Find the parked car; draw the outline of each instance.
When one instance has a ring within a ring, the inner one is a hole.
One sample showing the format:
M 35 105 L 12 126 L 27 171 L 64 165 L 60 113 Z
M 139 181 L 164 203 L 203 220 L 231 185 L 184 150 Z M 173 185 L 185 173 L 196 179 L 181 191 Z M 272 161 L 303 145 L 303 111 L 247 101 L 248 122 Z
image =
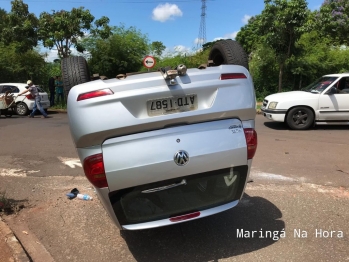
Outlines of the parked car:
M 15 99 L 16 107 L 16 113 L 19 115 L 24 116 L 29 114 L 29 110 L 30 112 L 33 108 L 34 104 L 34 99 L 30 93 L 27 93 L 21 96 L 20 96 Z M 27 84 L 21 83 L 2 83 L 4 84 L 0 84 L 0 96 L 5 94 L 8 90 L 9 91 L 15 96 L 17 96 L 19 92 L 21 92 L 25 90 L 27 86 Z M 43 89 L 38 86 L 39 94 L 42 98 L 41 103 L 44 109 L 46 110 L 50 107 L 50 103 L 48 95 Z
M 88 81 L 74 86 L 69 90 L 68 101 L 68 114 L 71 133 L 86 176 L 94 187 L 103 205 L 114 222 L 120 229 L 135 230 L 171 225 L 212 215 L 236 206 L 243 195 L 257 144 L 257 135 L 255 130 L 256 102 L 253 82 L 248 70 L 248 62 L 246 54 L 237 42 L 230 40 L 215 43 L 209 57 L 210 65 L 188 69 L 182 64 L 174 69 L 162 68 L 158 71 L 135 74 L 127 74 L 113 79 Z M 66 88 L 79 79 L 88 79 L 89 74 L 83 57 L 70 57 L 62 60 L 62 70 Z
M 332 74 L 323 76 L 305 88 L 301 91 L 295 91 L 279 93 L 270 95 L 265 98 L 261 110 L 266 118 L 274 121 L 287 123 L 289 128 L 299 130 L 304 130 L 316 125 L 336 124 L 343 125 L 349 125 L 349 73 L 343 73 L 341 74 Z

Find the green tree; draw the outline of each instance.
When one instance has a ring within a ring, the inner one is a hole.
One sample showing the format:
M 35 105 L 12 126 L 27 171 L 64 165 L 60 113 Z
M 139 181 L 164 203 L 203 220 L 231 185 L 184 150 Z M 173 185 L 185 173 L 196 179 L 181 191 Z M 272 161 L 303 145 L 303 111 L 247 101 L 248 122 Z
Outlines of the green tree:
M 255 88 L 256 92 L 256 96 L 258 101 L 263 100 L 264 97 L 272 93 L 277 92 L 278 87 L 277 82 L 278 84 L 278 64 L 275 58 L 275 53 L 273 49 L 265 43 L 261 43 L 256 45 L 252 54 L 249 62 L 250 72 L 253 78 Z
M 1 41 L 7 44 L 16 43 L 17 51 L 21 52 L 25 52 L 33 49 L 37 45 L 38 39 L 37 32 L 38 24 L 38 20 L 34 13 L 29 13 L 28 4 L 24 4 L 22 0 L 12 0 L 11 3 L 11 11 L 6 15 L 5 11 L 0 11 L 0 29 L 2 29 L 0 32 L 0 37 Z
M 5 10 L 1 8 L 0 9 L 0 32 L 4 32 L 2 31 L 4 30 L 6 26 L 7 14 L 6 10 Z M 0 41 L 2 41 L 2 34 L 0 34 Z
M 114 77 L 118 74 L 123 73 L 127 73 L 139 71 L 142 66 L 142 60 L 148 51 L 149 45 L 149 41 L 147 37 L 134 27 L 127 28 L 123 25 L 115 28 L 112 32 L 113 34 L 106 40 L 98 39 L 94 47 L 90 50 L 91 56 L 89 63 L 90 68 L 93 73 L 98 73 L 101 75 L 105 75 L 109 77 Z
M 94 22 L 94 25 L 91 25 L 90 32 L 87 36 L 85 36 L 82 38 L 78 39 L 76 46 L 77 51 L 81 52 L 82 53 L 86 51 L 92 50 L 96 45 L 97 41 L 101 40 L 102 39 L 106 39 L 111 36 L 116 28 L 115 26 L 110 26 L 109 23 L 110 19 L 104 16 Z
M 319 32 L 315 31 L 311 31 L 313 32 L 306 33 L 301 37 L 297 44 L 301 48 L 302 52 L 297 58 L 305 65 L 301 68 L 302 70 L 302 74 L 309 77 L 313 79 L 325 74 L 335 73 L 339 73 L 341 71 L 349 72 L 349 48 L 334 44 L 331 38 L 322 36 Z
M 42 40 L 44 46 L 51 49 L 54 47 L 57 49 L 60 58 L 64 58 L 69 56 L 71 52 L 71 47 L 77 47 L 78 43 L 78 39 L 83 37 L 88 31 L 91 27 L 94 17 L 89 10 L 86 10 L 82 7 L 78 8 L 74 8 L 70 11 L 60 10 L 62 11 L 52 11 L 52 15 L 46 12 L 41 13 L 39 19 L 39 28 L 38 32 L 40 40 Z
M 161 57 L 161 56 L 163 52 L 166 48 L 166 47 L 162 42 L 158 41 L 155 41 L 151 43 L 150 47 L 151 51 L 155 56 L 160 57 Z
M 39 54 L 38 50 L 29 50 L 25 52 L 21 53 L 18 52 L 18 47 L 16 43 L 6 44 L 0 42 L 0 82 L 25 82 L 29 79 L 33 79 L 37 83 L 41 82 L 42 77 L 44 73 L 45 61 L 43 56 Z
M 251 54 L 260 42 L 261 38 L 262 39 L 263 35 L 260 35 L 260 16 L 259 15 L 252 17 L 249 19 L 247 24 L 241 28 L 236 37 L 236 41 L 238 41 L 242 46 L 247 54 Z
M 301 36 L 304 24 L 309 14 L 306 1 L 304 0 L 265 0 L 265 7 L 260 17 L 260 31 L 259 35 L 264 35 L 263 40 L 274 50 L 279 67 L 279 78 L 278 91 L 281 92 L 283 83 L 283 74 L 287 59 L 294 53 L 294 47 L 296 42 Z
M 318 29 L 324 34 L 332 38 L 332 39 L 340 44 L 344 44 L 349 45 L 349 1 L 345 0 L 325 0 L 321 7 L 319 11 L 316 12 L 315 17 Z

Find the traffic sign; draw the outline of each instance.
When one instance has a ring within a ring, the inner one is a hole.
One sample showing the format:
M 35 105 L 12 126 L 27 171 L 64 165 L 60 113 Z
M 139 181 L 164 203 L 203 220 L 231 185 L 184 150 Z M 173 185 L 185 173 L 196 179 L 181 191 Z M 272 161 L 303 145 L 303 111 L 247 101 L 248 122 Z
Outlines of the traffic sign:
M 146 56 L 143 61 L 143 65 L 147 68 L 153 68 L 155 66 L 156 62 L 154 57 L 150 56 Z

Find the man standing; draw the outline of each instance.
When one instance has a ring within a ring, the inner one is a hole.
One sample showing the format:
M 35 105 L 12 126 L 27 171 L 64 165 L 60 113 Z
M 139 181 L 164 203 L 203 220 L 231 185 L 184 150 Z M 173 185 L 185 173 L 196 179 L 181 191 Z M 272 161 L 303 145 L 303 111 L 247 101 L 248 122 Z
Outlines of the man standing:
M 61 101 L 62 104 L 64 102 L 63 93 L 63 81 L 61 81 L 61 77 L 59 76 L 57 76 L 57 78 L 55 82 L 57 95 L 57 103 L 59 103 Z
M 19 93 L 18 96 L 24 94 L 28 92 L 30 92 L 32 96 L 33 96 L 35 100 L 34 105 L 32 112 L 29 116 L 29 118 L 34 118 L 35 113 L 37 109 L 38 108 L 42 114 L 43 115 L 42 118 L 50 118 L 44 110 L 41 104 L 41 97 L 37 88 L 30 79 L 27 82 L 28 88 L 25 90 Z
M 49 84 L 50 100 L 50 105 L 51 107 L 54 106 L 55 96 L 55 77 L 52 77 L 52 75 L 49 79 Z

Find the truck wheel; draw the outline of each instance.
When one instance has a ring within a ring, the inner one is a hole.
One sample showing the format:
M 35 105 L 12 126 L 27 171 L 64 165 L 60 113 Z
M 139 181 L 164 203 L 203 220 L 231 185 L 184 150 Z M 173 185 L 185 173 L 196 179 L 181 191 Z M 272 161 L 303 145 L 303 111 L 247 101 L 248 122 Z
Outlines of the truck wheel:
M 69 92 L 72 87 L 76 85 L 84 83 L 90 81 L 90 76 L 87 63 L 84 57 L 78 56 L 74 57 L 63 58 L 61 65 L 62 77 L 64 88 L 66 99 L 67 97 Z
M 208 60 L 213 60 L 214 66 L 219 66 L 223 64 L 227 64 L 238 65 L 242 66 L 249 70 L 248 59 L 247 54 L 239 43 L 233 40 L 229 39 L 228 40 L 224 40 L 217 42 L 213 45 L 209 54 L 209 56 Z
M 295 107 L 289 111 L 286 118 L 286 122 L 289 127 L 290 128 L 296 130 L 304 130 L 308 129 L 313 125 L 314 121 L 314 113 L 309 108 L 305 107 Z

